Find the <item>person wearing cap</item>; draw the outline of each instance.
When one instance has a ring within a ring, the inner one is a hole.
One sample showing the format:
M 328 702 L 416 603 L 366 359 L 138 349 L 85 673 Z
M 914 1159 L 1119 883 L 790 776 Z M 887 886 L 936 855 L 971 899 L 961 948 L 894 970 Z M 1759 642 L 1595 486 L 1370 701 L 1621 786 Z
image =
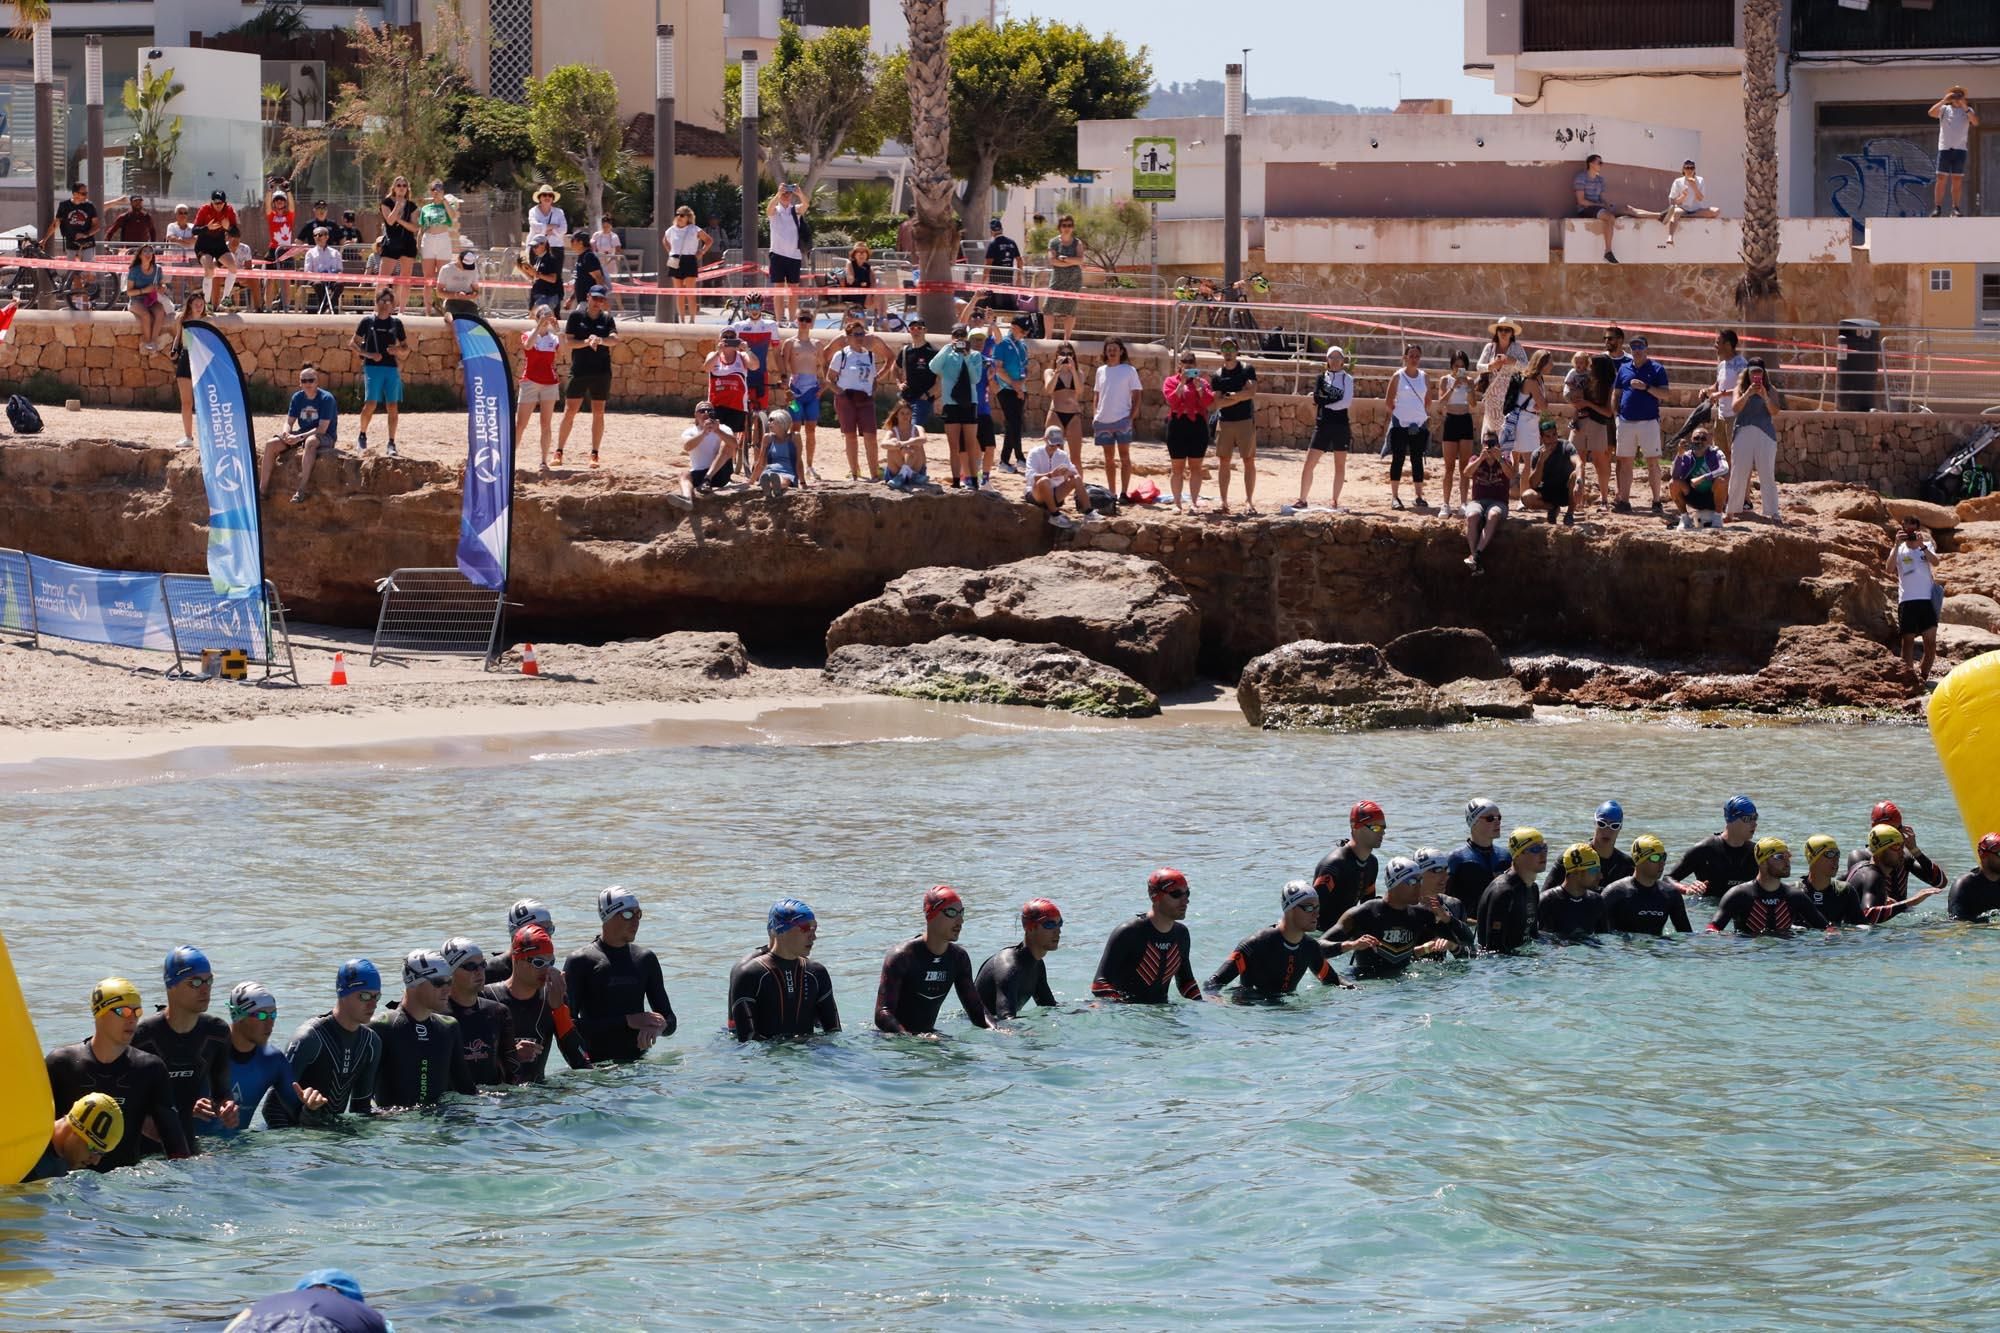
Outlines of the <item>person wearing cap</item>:
M 90 994 L 94 1033 L 82 1042 L 48 1051 L 44 1061 L 56 1106 L 70 1106 L 91 1093 L 103 1093 L 117 1103 L 128 1127 L 140 1127 L 151 1121 L 157 1139 L 171 1158 L 185 1158 L 193 1151 L 175 1105 L 168 1068 L 160 1058 L 131 1044 L 143 1010 L 137 986 L 120 976 L 100 980 Z M 142 1133 L 132 1132 L 103 1152 L 94 1169 L 104 1172 L 136 1164 L 149 1150 Z
M 684 511 L 693 511 L 697 497 L 719 491 L 730 483 L 741 446 L 741 436 L 718 419 L 719 410 L 704 399 L 692 408 L 692 424 L 682 432 L 681 444 L 688 465 L 678 480 L 678 489 L 665 495 L 667 502 Z
M 1855 894 L 1866 924 L 1881 924 L 1945 891 L 1940 887 L 1930 886 L 1913 895 L 1908 895 L 1907 840 L 1901 828 L 1891 823 L 1877 823 L 1871 828 L 1867 843 L 1867 860 L 1850 867 L 1846 876 L 1847 889 Z
M 991 284 L 1016 287 L 1021 286 L 1020 270 L 1022 254 L 1019 244 L 1005 234 L 1002 218 L 990 217 L 987 230 L 989 238 L 985 250 L 986 280 Z
M 383 989 L 379 971 L 368 958 L 354 958 L 341 965 L 336 975 L 334 1007 L 299 1027 L 285 1053 L 301 1096 L 298 1107 L 276 1097 L 266 1098 L 263 1115 L 267 1127 L 328 1126 L 351 1109 L 365 1114 L 373 1095 L 381 1057 L 381 1040 L 370 1024 Z
M 555 947 L 547 925 L 529 917 L 515 931 L 505 956 L 493 960 L 508 971 L 483 987 L 482 996 L 505 1007 L 509 1013 L 513 1046 L 513 1081 L 519 1083 L 543 1083 L 550 1048 L 559 1048 L 570 1069 L 591 1069 L 592 1063 L 568 1006 L 563 974 L 555 964 Z M 493 965 L 489 963 L 487 974 L 491 978 Z
M 217 1120 L 228 1130 L 238 1127 L 242 1107 L 231 1097 L 229 1071 L 230 1025 L 208 1012 L 213 998 L 213 972 L 205 953 L 192 946 L 180 946 L 168 953 L 162 970 L 167 1005 L 138 1023 L 132 1038 L 133 1045 L 158 1057 L 167 1065 L 176 1112 L 192 1148 L 199 1151 L 194 1134 L 201 1120 Z
M 964 906 L 961 896 L 949 885 L 937 885 L 928 890 L 921 901 L 926 925 L 922 932 L 888 951 L 883 960 L 874 1010 L 875 1027 L 886 1034 L 933 1036 L 941 1004 L 955 989 L 968 1020 L 982 1028 L 993 1026 L 975 985 L 972 965 L 965 949 L 956 942 L 963 930 Z
M 362 401 L 357 429 L 357 446 L 364 455 L 368 449 L 367 430 L 378 406 L 386 413 L 389 438 L 384 451 L 388 458 L 398 458 L 396 442 L 403 388 L 397 356 L 408 344 L 406 329 L 397 312 L 394 290 L 386 285 L 375 292 L 372 313 L 361 318 L 350 341 L 362 361 L 363 377 Z
M 358 1281 L 343 1270 L 328 1268 L 306 1273 L 291 1290 L 265 1297 L 240 1311 L 224 1329 L 222 1333 L 390 1333 L 390 1322 L 366 1302 Z
M 1060 512 L 1064 500 L 1074 499 L 1079 512 L 1086 518 L 1093 517 L 1080 470 L 1066 452 L 1066 436 L 1062 426 L 1052 424 L 1046 428 L 1043 441 L 1027 456 L 1025 476 L 1026 499 L 1046 511 L 1049 525 L 1066 529 L 1074 526 L 1074 521 Z
M 508 981 L 516 971 L 513 960 L 519 930 L 526 925 L 539 925 L 553 940 L 553 921 L 549 909 L 539 900 L 524 897 L 511 904 L 505 916 L 506 944 L 488 954 L 485 978 L 488 983 Z M 550 969 L 559 984 L 562 973 L 557 969 Z
M 605 423 L 605 413 L 612 382 L 612 346 L 619 341 L 616 320 L 608 308 L 608 290 L 601 286 L 589 288 L 584 306 L 569 313 L 564 332 L 571 350 L 570 375 L 566 396 L 567 400 L 558 439 L 557 458 L 559 463 L 580 408 L 588 400 L 591 412 L 591 466 L 597 467 Z
M 981 964 L 974 979 L 977 991 L 991 1018 L 997 1023 L 1019 1017 L 1030 1002 L 1050 1009 L 1059 1004 L 1047 979 L 1046 954 L 1059 949 L 1063 920 L 1061 909 L 1048 898 L 1034 898 L 1023 905 L 1021 912 L 1023 938 L 1020 943 L 1007 946 Z
M 1507 870 L 1511 860 L 1500 838 L 1502 819 L 1500 807 L 1488 798 L 1473 798 L 1465 807 L 1464 816 L 1469 835 L 1464 844 L 1452 852 L 1447 861 L 1446 893 L 1461 902 L 1468 911 L 1476 912 L 1480 896 L 1487 885 Z
M 134 245 L 155 243 L 159 238 L 156 233 L 156 219 L 148 210 L 144 196 L 134 192 L 126 200 L 127 207 L 106 227 L 105 236 L 108 241 Z
M 1800 889 L 1830 923 L 1843 926 L 1866 924 L 1858 893 L 1854 892 L 1841 876 L 1840 852 L 1836 841 L 1831 835 L 1815 834 L 1807 839 L 1805 845 L 1806 872 L 1799 885 Z
M 561 250 L 544 238 L 537 238 L 531 242 L 524 257 L 515 264 L 515 272 L 530 283 L 526 308 L 531 313 L 545 306 L 558 312 L 563 304 Z
M 49 1147 L 22 1178 L 21 1183 L 65 1177 L 72 1172 L 99 1166 L 104 1155 L 114 1150 L 122 1141 L 125 1129 L 123 1113 L 117 1101 L 105 1093 L 94 1092 L 77 1099 L 66 1113 L 53 1122 Z
M 1617 800 L 1607 800 L 1598 807 L 1594 819 L 1593 836 L 1587 845 L 1597 854 L 1599 865 L 1599 884 L 1607 886 L 1632 874 L 1635 864 L 1632 858 L 1618 848 L 1617 840 L 1624 824 L 1624 811 Z M 1542 886 L 1544 890 L 1559 888 L 1565 883 L 1565 867 L 1558 861 L 1550 870 Z
M 1450 908 L 1455 901 L 1443 893 L 1447 874 L 1445 859 L 1432 849 L 1423 849 L 1414 857 L 1395 857 L 1388 864 L 1383 896 L 1369 898 L 1346 910 L 1322 936 L 1322 944 L 1330 950 L 1352 955 L 1355 976 L 1361 980 L 1399 975 L 1416 959 L 1469 955 L 1471 934 Z
M 1614 382 L 1618 393 L 1618 416 L 1617 437 L 1614 450 L 1617 472 L 1617 495 L 1614 512 L 1630 513 L 1634 459 L 1644 462 L 1652 498 L 1652 510 L 1656 515 L 1664 512 L 1659 471 L 1662 448 L 1659 392 L 1669 386 L 1669 374 L 1663 365 L 1648 358 L 1648 339 L 1637 335 L 1628 342 L 1630 361 L 1619 365 Z
M 908 345 L 897 352 L 894 361 L 894 379 L 900 401 L 909 408 L 914 426 L 926 431 L 932 419 L 937 378 L 932 363 L 939 349 L 928 341 L 926 326 L 921 318 L 912 318 L 907 323 Z
M 1000 469 L 1011 473 L 1024 463 L 1025 414 L 1030 351 L 1025 335 L 1026 317 L 1015 314 L 1005 319 L 1005 335 L 989 342 L 988 353 L 998 385 L 996 395 L 1002 412 L 1003 432 L 999 463 Z
M 1481 952 L 1513 953 L 1535 940 L 1538 933 L 1538 893 L 1535 881 L 1547 865 L 1547 842 L 1538 829 L 1521 826 L 1508 835 L 1509 870 L 1495 878 L 1478 897 L 1476 913 L 1477 942 Z
M 1607 932 L 1658 936 L 1664 934 L 1669 924 L 1681 934 L 1692 930 L 1684 895 L 1679 886 L 1665 879 L 1666 846 L 1656 835 L 1646 834 L 1633 840 L 1629 874 L 1613 880 L 1602 889 Z
M 1348 833 L 1316 865 L 1310 882 L 1317 895 L 1319 920 L 1330 925 L 1337 922 L 1355 906 L 1376 896 L 1380 865 L 1376 853 L 1386 837 L 1386 817 L 1380 804 L 1372 800 L 1361 800 L 1350 807 Z
M 724 330 L 738 337 L 749 362 L 746 379 L 748 420 L 746 429 L 753 435 L 761 429 L 761 413 L 770 409 L 770 373 L 773 369 L 772 350 L 785 328 L 765 309 L 763 298 L 754 292 L 745 297 L 743 315 L 724 325 Z M 887 350 L 885 345 L 881 351 L 881 361 L 887 362 Z
M 1150 908 L 1117 926 L 1108 938 L 1091 987 L 1097 999 L 1130 1003 L 1165 1004 L 1175 987 L 1185 999 L 1197 1000 L 1203 997 L 1191 965 L 1191 936 L 1184 922 L 1191 893 L 1187 879 L 1179 869 L 1163 867 L 1153 872 L 1147 882 Z
M 1923 883 L 1940 888 L 1946 887 L 1948 877 L 1946 872 L 1918 848 L 1915 831 L 1906 821 L 1898 805 L 1892 800 L 1881 800 L 1871 806 L 1869 825 L 1887 824 L 1900 830 L 1903 840 L 1903 858 L 1900 870 L 1891 880 L 1892 896 L 1900 900 L 1907 895 L 1908 882 L 1913 877 Z M 1850 870 L 1870 860 L 1870 855 L 1866 848 L 1856 848 L 1848 858 L 1846 868 Z
M 1538 901 L 1537 914 L 1541 930 L 1557 939 L 1575 939 L 1608 932 L 1609 928 L 1601 890 L 1603 870 L 1599 854 L 1590 844 L 1576 843 L 1565 849 L 1557 865 L 1562 877 L 1558 886 L 1544 889 Z
M 483 993 L 488 966 L 483 950 L 467 937 L 459 936 L 447 940 L 439 951 L 451 970 L 445 1009 L 459 1028 L 465 1061 L 475 1084 L 502 1085 L 518 1082 L 516 1039 L 509 1007 Z
M 1740 794 L 1729 799 L 1724 806 L 1725 829 L 1700 841 L 1683 854 L 1670 873 L 1670 878 L 1680 883 L 1688 893 L 1717 899 L 1734 885 L 1754 880 L 1757 876 L 1754 842 L 1758 821 L 1757 807 L 1748 796 Z
M 571 954 L 564 965 L 568 996 L 585 1045 L 595 1063 L 624 1063 L 638 1060 L 661 1036 L 672 1036 L 678 1027 L 655 953 L 634 943 L 644 913 L 636 895 L 614 884 L 599 893 L 597 905 L 601 928 L 594 941 Z
M 1988 832 L 1980 837 L 1976 846 L 1978 862 L 1952 885 L 1947 905 L 1949 916 L 1956 921 L 1983 921 L 1989 913 L 2000 911 L 2000 832 Z
M 1927 680 L 1935 667 L 1939 609 L 1934 597 L 1938 584 L 1936 576 L 1938 550 L 1919 518 L 1911 513 L 1900 518 L 1899 533 L 1886 561 L 1886 572 L 1898 582 L 1898 653 L 1900 661 L 1917 665 L 1920 675 Z
M 718 344 L 704 359 L 708 390 L 705 400 L 717 421 L 737 437 L 747 437 L 752 399 L 749 384 L 750 374 L 760 367 L 760 357 L 746 346 L 735 328 L 724 328 L 719 335 Z
M 1220 344 L 1221 365 L 1209 376 L 1216 410 L 1217 483 L 1220 513 L 1230 513 L 1229 494 L 1233 458 L 1240 454 L 1243 468 L 1245 513 L 1257 515 L 1255 503 L 1256 463 L 1255 399 L 1257 374 L 1255 368 L 1240 358 L 1237 340 L 1225 337 Z
M 1237 982 L 1240 996 L 1247 999 L 1267 999 L 1292 994 L 1309 971 L 1323 984 L 1351 989 L 1336 973 L 1331 962 L 1340 950 L 1327 948 L 1315 932 L 1319 918 L 1319 896 L 1312 885 L 1301 879 L 1285 883 L 1280 894 L 1281 917 L 1276 925 L 1265 928 L 1241 941 L 1203 987 L 1206 994 L 1215 995 Z
M 778 319 L 789 318 L 793 301 L 793 286 L 801 281 L 803 258 L 801 219 L 807 208 L 803 193 L 795 183 L 784 182 L 766 207 L 769 231 L 768 280 L 776 290 L 775 307 Z
M 1835 929 L 1803 893 L 1784 882 L 1791 869 L 1788 845 L 1776 837 L 1763 837 L 1752 846 L 1758 872 L 1753 880 L 1736 885 L 1723 894 L 1715 916 L 1707 928 L 1708 933 L 1719 933 L 1732 925 L 1738 934 L 1753 936 L 1789 936 L 1795 927 L 1809 926 L 1831 931 Z
M 271 178 L 267 185 L 267 192 L 264 202 L 264 219 L 267 231 L 267 247 L 261 259 L 274 268 L 283 265 L 295 251 L 295 245 L 298 216 L 286 186 L 290 183 L 279 178 Z M 289 309 L 291 302 L 290 285 L 281 281 L 275 284 L 276 293 L 272 301 L 273 306 Z
M 520 334 L 523 365 L 516 393 L 515 437 L 517 444 L 524 438 L 531 417 L 538 416 L 540 424 L 539 469 L 545 474 L 551 466 L 554 412 L 561 397 L 560 383 L 555 366 L 556 357 L 563 344 L 558 321 L 552 306 L 543 304 L 534 309 L 534 327 Z
M 214 1116 L 196 1118 L 192 1125 L 197 1135 L 208 1134 L 229 1138 L 248 1128 L 266 1096 L 286 1104 L 295 1121 L 300 1109 L 324 1110 L 325 1098 L 316 1091 L 302 1088 L 294 1079 L 289 1060 L 270 1042 L 277 1016 L 277 1003 L 269 988 L 250 980 L 233 987 L 226 1001 L 229 1015 L 228 1098 L 238 1109 L 238 1122 L 233 1126 Z
M 232 285 L 241 266 L 229 243 L 230 233 L 240 228 L 237 212 L 228 202 L 224 190 L 211 191 L 210 200 L 195 213 L 193 225 L 195 232 L 193 251 L 203 270 L 203 288 L 211 305 L 220 306 L 226 283 L 215 274 L 218 261 L 228 269 L 227 285 Z
M 586 229 L 578 228 L 568 235 L 566 243 L 571 262 L 571 309 L 585 309 L 589 294 L 594 288 L 603 287 L 609 292 L 609 282 L 602 258 L 591 244 L 591 235 Z
M 871 335 L 862 321 L 851 317 L 844 323 L 842 340 L 830 348 L 826 366 L 833 383 L 836 415 L 848 462 L 850 479 L 887 479 L 887 474 L 880 471 L 879 451 L 879 426 L 874 399 L 876 380 L 887 365 L 887 348 Z M 865 445 L 867 472 L 861 472 L 861 451 Z
M 1553 416 L 1541 416 L 1539 420 L 1539 449 L 1522 484 L 1537 493 L 1545 512 L 1547 525 L 1557 524 L 1559 511 L 1563 511 L 1561 521 L 1566 526 L 1574 526 L 1576 518 L 1576 497 L 1575 484 L 1579 463 L 1574 446 L 1560 435 L 1558 421 Z
M 767 914 L 767 943 L 753 950 L 732 969 L 729 980 L 727 1030 L 739 1041 L 804 1038 L 819 1032 L 837 1033 L 841 1026 L 830 978 L 824 966 L 809 957 L 816 941 L 817 919 L 811 907 L 799 898 L 784 898 L 773 904 Z
M 467 248 L 456 257 L 456 261 L 442 265 L 434 276 L 435 289 L 444 299 L 444 311 L 451 316 L 477 317 L 480 313 L 478 298 L 481 290 L 478 266 L 478 253 Z
M 1724 519 L 1715 483 L 1727 479 L 1731 466 L 1726 454 L 1716 446 L 1709 428 L 1698 427 L 1681 440 L 1669 475 L 1668 494 L 1677 512 L 1666 517 L 1667 527 L 1688 530 L 1702 527 L 1721 530 Z
M 370 1098 L 356 1098 L 356 1111 L 364 1112 L 435 1105 L 448 1091 L 474 1096 L 479 1088 L 467 1063 L 462 1030 L 446 1012 L 453 969 L 438 950 L 415 950 L 406 955 L 403 966 L 404 994 L 400 1005 L 392 1001 L 370 1024 L 381 1043 L 380 1065 Z
M 790 412 L 781 408 L 765 413 L 765 430 L 758 444 L 753 471 L 757 483 L 769 497 L 776 498 L 804 485 L 809 468 L 794 437 L 795 421 Z

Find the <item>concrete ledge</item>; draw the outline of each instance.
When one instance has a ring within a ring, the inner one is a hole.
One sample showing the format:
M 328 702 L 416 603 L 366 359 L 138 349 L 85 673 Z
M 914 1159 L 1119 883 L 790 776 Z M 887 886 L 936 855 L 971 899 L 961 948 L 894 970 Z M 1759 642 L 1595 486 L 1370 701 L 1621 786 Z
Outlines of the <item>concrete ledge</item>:
M 1550 258 L 1550 227 L 1544 219 L 1272 219 L 1265 223 L 1265 251 L 1267 263 L 1498 264 L 1547 264 Z
M 1666 232 L 1663 221 L 1619 218 L 1615 234 L 1615 251 L 1621 264 L 1691 265 L 1741 264 L 1742 224 L 1738 218 L 1684 220 L 1678 227 L 1674 246 L 1665 248 Z M 1851 226 L 1845 218 L 1786 218 L 1780 220 L 1780 255 L 1784 265 L 1852 263 Z M 1573 218 L 1563 221 L 1563 259 L 1566 264 L 1604 264 L 1602 239 L 1594 222 Z
M 2000 263 L 2000 217 L 1958 218 L 1877 218 L 1868 220 L 1865 247 L 1874 263 Z

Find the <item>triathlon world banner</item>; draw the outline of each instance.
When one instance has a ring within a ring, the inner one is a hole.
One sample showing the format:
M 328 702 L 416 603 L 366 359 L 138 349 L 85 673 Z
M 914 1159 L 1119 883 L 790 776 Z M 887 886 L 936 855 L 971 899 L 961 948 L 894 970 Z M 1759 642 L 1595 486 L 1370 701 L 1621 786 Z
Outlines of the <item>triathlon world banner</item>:
M 240 366 L 226 338 L 212 326 L 198 321 L 187 323 L 184 331 L 193 387 L 195 429 L 210 512 L 207 563 L 215 594 L 235 598 L 261 597 L 264 581 L 254 436 Z
M 514 388 L 509 362 L 492 328 L 481 318 L 456 314 L 452 322 L 463 363 L 468 414 L 468 451 L 463 487 L 462 518 L 456 561 L 458 568 L 474 585 L 503 591 L 507 580 L 514 458 Z
M 172 651 L 174 639 L 159 573 L 101 570 L 31 555 L 26 558 L 32 575 L 36 629 L 40 634 L 84 642 L 155 650 Z

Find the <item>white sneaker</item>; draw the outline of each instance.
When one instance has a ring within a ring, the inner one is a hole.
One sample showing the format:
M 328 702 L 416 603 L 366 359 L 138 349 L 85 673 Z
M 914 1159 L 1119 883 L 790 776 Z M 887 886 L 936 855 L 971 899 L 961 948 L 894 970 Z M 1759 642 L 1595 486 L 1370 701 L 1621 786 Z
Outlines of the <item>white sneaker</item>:
M 1691 531 L 1695 529 L 1696 525 L 1692 515 L 1690 514 L 1682 514 L 1679 519 L 1677 526 L 1680 531 Z
M 1076 522 L 1065 515 L 1058 513 L 1048 515 L 1048 525 L 1061 529 L 1072 529 Z
M 1288 503 L 1280 506 L 1278 513 L 1282 516 L 1291 516 L 1301 511 L 1301 508 Z
M 184 449 L 194 447 L 196 442 L 192 436 L 182 438 L 178 447 Z

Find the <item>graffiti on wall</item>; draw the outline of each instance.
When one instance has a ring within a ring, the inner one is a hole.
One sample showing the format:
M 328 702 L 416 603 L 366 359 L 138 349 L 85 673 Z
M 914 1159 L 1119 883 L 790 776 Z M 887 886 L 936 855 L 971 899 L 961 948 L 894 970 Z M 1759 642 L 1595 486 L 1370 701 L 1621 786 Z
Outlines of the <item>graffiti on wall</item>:
M 1560 147 L 1566 148 L 1588 144 L 1595 145 L 1596 139 L 1594 123 L 1585 123 L 1577 127 L 1561 127 L 1554 132 L 1554 141 Z
M 1931 150 L 1900 137 L 1883 137 L 1867 139 L 1857 152 L 1838 155 L 1837 164 L 1827 177 L 1833 211 L 1853 221 L 1856 242 L 1862 241 L 1867 217 L 1921 217 L 1930 214 L 1936 161 Z

